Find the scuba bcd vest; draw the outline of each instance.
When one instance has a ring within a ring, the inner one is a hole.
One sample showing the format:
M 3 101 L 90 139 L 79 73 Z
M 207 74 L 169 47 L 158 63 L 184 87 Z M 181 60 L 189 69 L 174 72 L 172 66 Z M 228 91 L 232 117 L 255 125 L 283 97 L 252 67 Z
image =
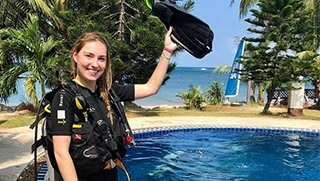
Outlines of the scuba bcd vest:
M 59 171 L 54 155 L 51 131 L 51 106 L 53 98 L 58 91 L 64 91 L 70 94 L 74 100 L 74 118 L 72 126 L 72 130 L 71 141 L 69 151 L 76 169 L 77 175 L 81 176 L 90 175 L 101 171 L 106 168 L 106 165 L 116 165 L 115 164 L 123 168 L 129 180 L 130 179 L 120 160 L 125 154 L 128 147 L 135 145 L 132 132 L 129 125 L 119 98 L 111 88 L 109 92 L 109 99 L 115 114 L 113 114 L 113 127 L 111 124 L 110 119 L 107 119 L 107 113 L 105 109 L 101 109 L 94 97 L 88 91 L 81 88 L 74 84 L 71 83 L 67 84 L 63 84 L 48 93 L 41 99 L 36 118 L 30 128 L 35 128 L 35 142 L 31 148 L 34 153 L 35 159 L 34 157 L 35 167 L 37 164 L 37 148 L 42 145 L 48 152 L 48 154 L 51 164 L 56 171 Z M 42 132 L 41 138 L 37 141 L 38 123 L 43 119 Z

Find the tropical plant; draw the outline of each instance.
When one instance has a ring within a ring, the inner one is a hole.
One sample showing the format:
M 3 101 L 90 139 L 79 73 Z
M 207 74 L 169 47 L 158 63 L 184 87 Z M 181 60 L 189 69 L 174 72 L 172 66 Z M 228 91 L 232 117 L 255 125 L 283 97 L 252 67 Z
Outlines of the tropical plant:
M 39 82 L 43 96 L 45 93 L 45 82 L 47 74 L 46 73 L 48 69 L 54 68 L 53 63 L 58 64 L 60 63 L 52 60 L 56 60 L 54 53 L 54 49 L 58 46 L 59 42 L 54 40 L 50 37 L 43 37 L 39 30 L 38 17 L 33 15 L 29 15 L 29 20 L 27 23 L 27 27 L 23 29 L 6 28 L 0 29 L 0 64 L 1 68 L 0 89 L 0 100 L 7 101 L 7 98 L 13 93 L 17 93 L 16 83 L 20 76 L 26 77 L 25 85 L 27 93 L 34 105 L 38 104 L 38 100 L 36 92 L 36 82 Z
M 26 25 L 25 21 L 27 18 L 27 13 L 31 11 L 31 9 L 27 1 L 15 0 L 2 0 L 0 4 L 0 28 L 11 27 L 15 28 L 16 27 L 21 27 Z
M 207 100 L 207 102 L 211 105 L 215 105 L 219 104 L 223 102 L 223 99 L 224 95 L 222 90 L 222 86 L 221 82 L 218 82 L 214 81 L 210 86 L 209 90 L 206 93 L 205 91 L 205 96 Z
M 59 10 L 62 10 L 67 2 L 66 0 L 51 0 L 53 1 L 43 0 L 2 0 L 0 7 L 0 28 L 7 27 L 17 28 L 20 27 L 20 28 L 25 26 L 28 18 L 28 14 L 36 14 L 39 18 L 39 23 L 43 26 L 39 26 L 44 30 L 48 30 L 48 27 L 55 27 L 59 29 L 63 27 L 63 23 L 59 17 Z
M 184 103 L 185 104 L 187 109 L 197 109 L 202 110 L 204 107 L 205 102 L 206 104 L 206 100 L 204 95 L 201 91 L 200 86 L 196 87 L 193 87 L 191 84 L 190 87 L 188 91 L 186 92 L 179 93 L 177 96 L 178 97 L 182 99 L 183 99 Z
M 221 65 L 222 66 L 215 67 L 212 72 L 212 73 L 217 74 L 229 74 L 231 72 L 232 68 L 231 66 Z

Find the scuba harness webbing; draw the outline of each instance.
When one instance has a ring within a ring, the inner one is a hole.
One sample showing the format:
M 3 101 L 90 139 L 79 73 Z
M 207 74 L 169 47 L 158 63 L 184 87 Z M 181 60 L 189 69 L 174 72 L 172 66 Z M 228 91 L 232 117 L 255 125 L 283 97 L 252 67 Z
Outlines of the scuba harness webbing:
M 91 94 L 87 90 L 82 90 L 77 86 L 73 84 L 69 84 L 70 88 L 77 92 L 81 92 L 81 95 L 77 95 L 75 98 L 83 99 L 81 97 L 82 95 L 85 101 L 78 101 L 83 103 L 87 102 L 88 106 L 82 104 L 81 108 L 84 108 L 84 112 L 86 112 L 85 109 L 87 107 L 94 117 L 93 116 L 93 120 L 98 120 L 91 123 L 94 129 L 99 133 L 101 138 L 105 143 L 106 148 L 112 155 L 116 159 L 106 160 L 106 165 L 105 169 L 111 169 L 117 166 L 122 169 L 125 173 L 127 177 L 128 181 L 130 181 L 130 177 L 124 165 L 121 160 L 121 157 L 117 151 L 117 144 L 112 136 L 113 132 L 111 126 L 112 124 L 110 120 L 108 125 L 100 115 L 107 115 L 106 111 L 100 108 L 99 104 Z M 126 140 L 128 144 L 135 145 L 134 141 L 130 135 L 132 136 L 132 132 L 127 121 L 124 111 L 122 106 L 119 107 L 120 99 L 111 88 L 109 94 L 110 100 L 116 105 L 116 109 L 120 116 L 118 121 L 123 121 L 126 130 Z M 131 138 L 130 142 L 128 141 L 127 137 Z M 98 151 L 102 151 L 99 148 Z M 102 158 L 105 159 L 107 158 Z
M 41 138 L 37 141 L 38 124 L 41 120 L 50 114 L 50 105 L 52 100 L 48 101 L 53 98 L 57 90 L 64 89 L 74 97 L 75 103 L 77 108 L 82 111 L 86 118 L 99 135 L 99 139 L 104 142 L 105 149 L 109 151 L 111 155 L 100 154 L 103 150 L 98 150 L 99 155 L 104 155 L 102 160 L 106 159 L 106 165 L 110 163 L 111 167 L 104 167 L 111 170 L 114 166 L 118 166 L 123 169 L 126 175 L 128 180 L 130 180 L 129 174 L 121 161 L 121 157 L 117 151 L 117 144 L 112 135 L 113 133 L 111 126 L 111 121 L 108 125 L 106 119 L 101 117 L 101 115 L 107 115 L 106 110 L 101 110 L 97 104 L 98 104 L 93 96 L 88 91 L 80 89 L 79 87 L 74 84 L 69 84 L 65 85 L 63 84 L 59 86 L 59 87 L 48 93 L 42 98 L 40 104 L 36 118 L 34 122 L 30 127 L 31 129 L 36 128 L 35 133 L 35 142 L 31 148 L 34 153 L 35 175 L 35 179 L 37 179 L 37 147 L 42 146 L 47 149 L 47 139 L 44 133 L 44 124 L 42 127 L 42 133 Z M 124 125 L 125 131 L 125 140 L 128 146 L 130 147 L 135 145 L 132 132 L 129 125 L 119 98 L 111 88 L 109 94 L 109 99 L 111 103 L 115 108 L 118 114 L 119 120 Z M 87 119 L 87 115 L 88 111 L 92 117 L 93 121 Z M 111 156 L 111 159 L 107 160 L 110 156 Z
M 121 104 L 120 99 L 117 94 L 116 94 L 112 88 L 111 88 L 109 92 L 109 94 L 110 100 L 113 105 L 115 105 L 116 109 L 115 109 L 118 113 L 120 115 L 119 119 L 121 119 L 118 121 L 123 122 L 123 123 L 125 127 L 125 131 L 126 133 L 125 137 L 126 141 L 127 142 L 129 146 L 135 146 L 136 143 L 135 142 L 133 138 L 133 134 L 129 124 L 126 115 L 125 117 L 125 112 L 123 106 Z

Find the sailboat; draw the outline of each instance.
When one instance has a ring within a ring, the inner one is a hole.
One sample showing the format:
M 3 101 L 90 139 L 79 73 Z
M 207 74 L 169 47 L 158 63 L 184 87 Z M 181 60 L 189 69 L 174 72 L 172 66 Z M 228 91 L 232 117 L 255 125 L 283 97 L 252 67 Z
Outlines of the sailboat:
M 225 96 L 227 99 L 228 101 L 230 97 L 234 97 L 238 96 L 240 84 L 240 75 L 238 71 L 239 70 L 241 69 L 241 64 L 242 58 L 241 58 L 244 52 L 245 43 L 246 42 L 242 39 L 239 44 L 238 47 L 233 63 L 231 73 L 230 71 L 228 82 L 226 87 Z

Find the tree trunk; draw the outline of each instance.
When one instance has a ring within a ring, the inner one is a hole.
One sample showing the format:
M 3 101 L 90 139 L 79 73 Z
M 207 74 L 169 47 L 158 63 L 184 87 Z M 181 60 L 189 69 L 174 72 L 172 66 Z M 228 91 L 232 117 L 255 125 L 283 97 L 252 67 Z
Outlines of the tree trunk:
M 274 83 L 272 81 L 271 87 L 267 89 L 267 103 L 266 103 L 262 113 L 265 114 L 267 114 L 269 110 L 271 103 L 273 95 L 274 95 L 275 89 Z
M 45 85 L 44 81 L 42 81 L 40 82 L 41 88 L 41 98 L 45 95 L 46 91 L 45 89 Z
M 259 83 L 258 86 L 259 91 L 258 95 L 258 99 L 257 102 L 259 103 L 263 103 L 264 101 L 264 94 L 263 87 L 262 83 Z
M 249 103 L 256 102 L 255 95 L 255 87 L 256 87 L 254 82 L 251 80 L 249 80 L 247 84 L 248 85 L 247 88 L 247 103 Z
M 125 13 L 124 0 L 121 0 L 120 2 L 119 17 L 119 24 L 117 32 L 118 34 L 118 39 L 122 41 L 124 41 L 125 21 Z

